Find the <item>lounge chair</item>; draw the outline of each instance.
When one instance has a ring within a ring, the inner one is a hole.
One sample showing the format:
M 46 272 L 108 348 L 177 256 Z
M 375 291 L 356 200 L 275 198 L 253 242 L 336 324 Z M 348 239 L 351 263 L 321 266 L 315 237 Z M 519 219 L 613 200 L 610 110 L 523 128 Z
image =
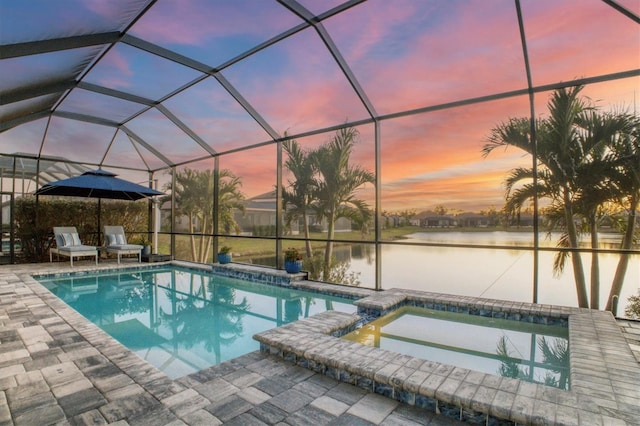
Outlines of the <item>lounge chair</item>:
M 91 246 L 83 245 L 79 238 L 78 233 L 75 227 L 53 227 L 54 237 L 55 235 L 56 247 L 50 247 L 50 262 L 52 262 L 52 255 L 57 253 L 58 259 L 62 255 L 70 258 L 71 267 L 73 267 L 73 259 L 83 257 L 95 257 L 96 265 L 98 264 L 98 252 L 97 247 Z
M 104 226 L 104 232 L 105 244 L 100 250 L 109 253 L 113 253 L 117 254 L 118 264 L 120 264 L 122 254 L 129 255 L 134 254 L 138 256 L 138 262 L 141 263 L 141 252 L 144 246 L 133 244 L 128 244 L 124 230 L 122 226 Z

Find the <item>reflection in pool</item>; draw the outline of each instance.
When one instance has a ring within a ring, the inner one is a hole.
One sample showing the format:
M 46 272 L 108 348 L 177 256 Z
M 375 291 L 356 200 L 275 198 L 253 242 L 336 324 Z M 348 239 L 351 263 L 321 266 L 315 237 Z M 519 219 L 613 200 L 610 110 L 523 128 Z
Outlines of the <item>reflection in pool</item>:
M 356 312 L 351 300 L 218 276 L 208 272 L 173 266 L 145 270 L 141 268 L 126 272 L 104 272 L 39 280 L 49 290 L 138 355 L 172 378 L 180 377 L 258 349 L 260 345 L 251 337 L 256 333 L 324 311 L 333 309 L 348 312 Z
M 344 336 L 348 340 L 428 360 L 501 376 L 510 377 L 569 390 L 569 370 L 568 327 L 544 325 L 413 307 L 403 307 L 386 316 L 379 318 Z

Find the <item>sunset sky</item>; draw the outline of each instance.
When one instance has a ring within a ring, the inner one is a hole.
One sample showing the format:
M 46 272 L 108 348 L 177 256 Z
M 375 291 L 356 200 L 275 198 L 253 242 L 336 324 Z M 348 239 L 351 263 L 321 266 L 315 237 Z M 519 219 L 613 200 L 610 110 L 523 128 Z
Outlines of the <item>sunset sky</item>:
M 530 115 L 528 96 L 520 96 L 395 118 L 389 115 L 489 95 L 527 89 L 527 79 L 514 0 L 426 1 L 404 0 L 369 0 L 321 22 L 380 119 L 382 208 L 391 211 L 409 208 L 424 210 L 439 204 L 462 210 L 478 210 L 502 203 L 504 192 L 502 181 L 508 169 L 531 163 L 517 151 L 496 152 L 484 160 L 480 150 L 492 127 L 509 118 Z M 304 21 L 277 2 L 262 0 L 160 0 L 131 27 L 127 34 L 215 68 L 278 134 L 301 134 L 370 118 L 370 114 L 314 28 L 307 28 L 228 66 L 234 58 Z M 636 23 L 600 0 L 521 0 L 533 87 L 635 70 L 635 76 L 587 86 L 582 93 L 603 109 L 622 108 L 637 112 L 640 105 L 640 33 Z M 159 102 L 182 86 L 204 77 L 193 86 L 162 101 L 162 105 L 218 153 L 271 141 L 271 137 L 213 77 L 124 43 L 116 43 L 81 81 Z M 36 120 L 0 133 L 0 153 L 21 152 L 60 156 L 94 166 L 160 169 L 167 164 L 114 128 L 54 116 L 47 130 L 47 119 Z M 1 1 L 0 6 L 0 40 L 3 45 L 123 29 L 148 2 L 144 1 L 108 0 Z M 49 82 L 75 75 L 89 65 L 101 45 L 3 60 L 0 66 L 0 94 L 32 84 L 45 71 Z M 175 163 L 206 157 L 208 153 L 157 109 L 152 108 L 127 122 L 125 126 Z M 250 197 L 272 190 L 275 184 L 276 145 L 222 156 L 219 163 L 243 178 L 243 191 Z M 101 117 L 120 123 L 141 111 L 144 105 L 76 88 L 59 104 L 58 111 Z M 369 124 L 358 127 L 361 139 L 351 161 L 375 172 L 374 127 Z M 340 5 L 341 1 L 305 0 L 299 2 L 315 15 Z M 331 132 L 297 139 L 309 150 L 333 136 Z M 544 116 L 550 91 L 535 94 L 535 115 Z M 146 173 L 114 169 L 121 177 L 144 181 Z M 618 3 L 640 16 L 640 2 L 624 0 Z M 10 120 L 14 111 L 0 104 L 0 120 Z M 364 188 L 361 196 L 373 201 L 374 188 Z M 210 159 L 190 167 L 212 168 Z M 29 99 L 10 107 L 29 109 Z

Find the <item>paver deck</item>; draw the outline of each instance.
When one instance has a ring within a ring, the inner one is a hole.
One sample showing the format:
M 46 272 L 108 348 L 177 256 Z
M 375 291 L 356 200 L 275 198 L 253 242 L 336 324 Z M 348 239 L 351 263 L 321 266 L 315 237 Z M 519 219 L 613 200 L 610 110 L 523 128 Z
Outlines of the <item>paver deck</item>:
M 416 424 L 447 425 L 458 422 L 330 378 L 272 356 L 257 351 L 176 380 L 171 379 L 125 348 L 49 292 L 32 278 L 32 274 L 67 272 L 71 270 L 68 263 L 9 265 L 0 267 L 0 425 L 43 425 L 47 424 L 74 425 L 104 424 L 131 425 L 207 425 L 224 424 L 253 425 L 288 424 L 292 425 L 353 424 L 412 425 Z M 636 322 L 621 323 L 632 349 L 638 344 Z M 91 263 L 76 262 L 73 270 L 93 270 L 97 268 Z M 98 269 L 114 267 L 116 262 L 98 265 Z M 626 424 L 623 419 L 614 419 L 619 424 Z

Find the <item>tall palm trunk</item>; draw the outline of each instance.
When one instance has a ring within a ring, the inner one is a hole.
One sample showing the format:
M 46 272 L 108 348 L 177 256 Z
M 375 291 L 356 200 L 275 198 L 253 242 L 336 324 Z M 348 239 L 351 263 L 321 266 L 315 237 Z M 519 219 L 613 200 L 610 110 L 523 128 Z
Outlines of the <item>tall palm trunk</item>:
M 599 309 L 599 299 L 600 283 L 599 278 L 600 274 L 599 261 L 599 256 L 598 251 L 592 251 L 590 285 L 590 308 L 595 309 Z M 592 249 L 597 250 L 599 243 L 597 231 L 598 231 L 596 215 L 597 214 L 593 213 L 589 216 L 591 239 L 591 245 Z
M 630 257 L 630 253 L 621 253 L 612 284 L 609 296 L 606 305 L 605 310 L 612 311 L 613 309 L 614 299 L 618 299 L 620 295 L 624 281 Z M 633 243 L 636 220 L 637 208 L 640 200 L 637 194 L 632 194 L 630 202 L 630 207 L 627 220 L 627 227 L 622 241 L 621 248 L 629 251 Z
M 332 209 L 328 218 L 327 219 L 327 241 L 325 251 L 324 263 L 323 270 L 323 280 L 327 281 L 329 279 L 330 271 L 331 260 L 333 255 L 333 241 L 335 230 L 335 215 Z
M 192 259 L 193 261 L 197 261 L 197 250 L 194 232 L 193 221 L 193 217 L 195 216 L 191 213 L 190 212 L 188 216 L 189 220 L 189 231 L 190 237 L 191 253 Z
M 313 252 L 310 240 L 309 218 L 305 210 L 303 214 L 303 224 L 305 241 L 305 245 L 306 255 L 308 259 L 313 259 Z M 313 261 L 309 261 L 307 266 L 312 277 L 315 273 L 315 265 Z
M 571 259 L 574 273 L 578 303 L 579 307 L 588 307 L 589 303 L 586 288 L 586 281 L 581 256 L 578 250 L 571 253 Z M 564 195 L 564 207 L 567 230 L 568 237 L 570 242 L 570 247 L 576 249 L 578 248 L 577 230 L 574 222 L 572 204 L 569 195 L 568 189 L 565 188 Z

